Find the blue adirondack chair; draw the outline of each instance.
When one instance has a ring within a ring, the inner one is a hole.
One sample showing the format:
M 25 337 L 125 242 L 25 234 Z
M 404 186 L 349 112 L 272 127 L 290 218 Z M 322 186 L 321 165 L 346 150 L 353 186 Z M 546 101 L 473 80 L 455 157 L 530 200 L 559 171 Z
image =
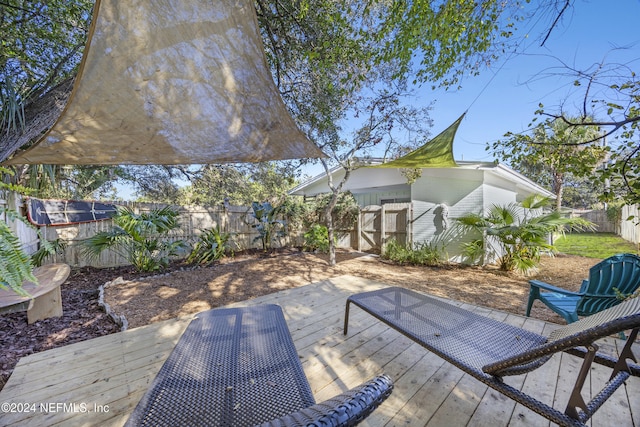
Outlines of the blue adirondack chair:
M 598 312 L 622 302 L 617 296 L 614 288 L 623 294 L 627 295 L 632 293 L 640 287 L 640 257 L 632 254 L 618 254 L 604 260 L 590 268 L 588 280 L 584 280 L 579 291 L 574 293 L 538 280 L 529 280 L 530 292 L 525 316 L 529 316 L 534 300 L 539 300 L 565 319 L 568 324 L 579 320 L 579 316 L 588 316 Z

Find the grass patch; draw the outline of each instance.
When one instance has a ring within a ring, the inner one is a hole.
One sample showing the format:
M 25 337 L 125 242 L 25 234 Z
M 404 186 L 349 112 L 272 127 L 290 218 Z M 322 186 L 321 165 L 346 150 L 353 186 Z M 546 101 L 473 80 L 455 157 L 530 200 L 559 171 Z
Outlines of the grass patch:
M 628 253 L 639 254 L 638 248 L 635 244 L 631 243 L 612 233 L 568 233 L 564 236 L 560 236 L 554 241 L 554 245 L 559 252 L 567 254 L 604 259 L 619 253 Z

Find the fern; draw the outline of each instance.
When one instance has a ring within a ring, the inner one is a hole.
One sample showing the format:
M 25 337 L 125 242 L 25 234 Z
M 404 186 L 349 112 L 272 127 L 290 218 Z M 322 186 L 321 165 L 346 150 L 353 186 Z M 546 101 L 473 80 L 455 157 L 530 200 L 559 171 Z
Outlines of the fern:
M 0 220 L 0 289 L 11 290 L 20 295 L 25 296 L 30 296 L 22 287 L 22 283 L 26 280 L 37 284 L 37 280 L 33 273 L 33 266 L 31 258 L 23 250 L 20 242 L 16 235 L 11 230 L 6 221 Z M 15 211 L 10 209 L 0 209 L 0 214 L 4 215 L 9 220 L 18 220 L 35 229 L 26 219 Z M 18 185 L 10 184 L 0 178 L 0 190 L 17 192 L 25 194 L 29 192 L 29 189 Z M 0 165 L 0 174 L 12 176 L 14 171 Z M 36 230 L 41 241 L 44 240 L 37 229 Z
M 22 296 L 30 296 L 22 287 L 22 283 L 26 280 L 37 283 L 37 280 L 33 274 L 31 260 L 29 256 L 22 249 L 19 240 L 4 221 L 0 221 L 0 289 L 9 289 Z

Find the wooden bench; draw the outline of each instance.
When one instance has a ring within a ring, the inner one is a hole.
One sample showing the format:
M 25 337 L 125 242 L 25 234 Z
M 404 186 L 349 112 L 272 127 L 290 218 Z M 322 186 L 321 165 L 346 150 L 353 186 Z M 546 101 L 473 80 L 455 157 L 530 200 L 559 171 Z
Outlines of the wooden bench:
M 68 277 L 70 273 L 70 268 L 67 264 L 57 263 L 34 268 L 34 275 L 38 280 L 38 284 L 27 282 L 23 283 L 23 289 L 31 295 L 28 297 L 21 296 L 10 290 L 0 289 L 0 314 L 17 312 L 26 310 L 28 323 L 30 324 L 43 319 L 62 316 L 63 312 L 60 286 Z

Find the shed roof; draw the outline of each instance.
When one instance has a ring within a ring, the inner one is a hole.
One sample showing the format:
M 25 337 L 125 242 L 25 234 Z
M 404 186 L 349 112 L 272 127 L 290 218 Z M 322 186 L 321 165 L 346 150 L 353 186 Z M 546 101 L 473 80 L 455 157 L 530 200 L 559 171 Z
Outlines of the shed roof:
M 457 167 L 453 168 L 423 168 L 423 174 L 430 170 L 450 170 L 452 174 L 463 169 L 481 170 L 514 183 L 516 187 L 527 193 L 536 193 L 546 197 L 555 198 L 554 194 L 506 165 L 492 162 L 456 161 Z M 398 172 L 403 168 L 383 169 L 364 167 L 353 170 L 351 178 L 342 190 L 356 192 L 363 192 L 374 187 L 373 180 L 365 178 L 357 181 L 369 183 L 365 186 L 354 186 L 349 184 L 357 174 L 369 174 L 379 180 L 386 180 L 386 189 L 396 188 L 400 185 L 406 185 L 406 179 Z M 294 187 L 289 193 L 293 195 L 310 196 L 325 193 L 329 191 L 324 172 Z M 331 169 L 330 173 L 336 178 L 345 171 L 340 165 Z M 367 159 L 360 162 L 373 165 L 382 163 L 382 159 Z M 385 187 L 376 186 L 376 190 L 380 191 Z

